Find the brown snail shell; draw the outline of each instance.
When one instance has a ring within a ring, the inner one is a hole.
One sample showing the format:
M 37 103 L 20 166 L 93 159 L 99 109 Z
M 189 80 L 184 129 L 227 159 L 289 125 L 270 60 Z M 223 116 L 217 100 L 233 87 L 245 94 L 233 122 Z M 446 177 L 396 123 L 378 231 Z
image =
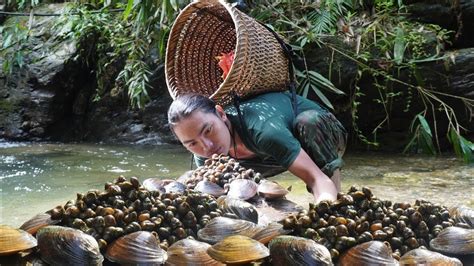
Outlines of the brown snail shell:
M 264 228 L 251 222 L 245 220 L 226 218 L 228 217 L 216 217 L 211 220 L 207 223 L 205 227 L 198 231 L 198 239 L 211 244 L 214 244 L 218 242 L 231 235 L 238 235 L 236 234 L 252 237 L 258 232 Z
M 79 230 L 66 227 L 51 225 L 39 229 L 36 235 L 41 257 L 46 263 L 53 265 L 101 265 L 103 261 L 103 256 L 101 255 L 97 241 L 91 236 Z
M 0 225 L 0 256 L 4 256 L 14 254 L 18 252 L 32 248 L 37 246 L 37 240 L 29 233 L 23 230 L 14 228 L 6 225 Z
M 463 265 L 459 259 L 446 256 L 439 253 L 428 250 L 425 248 L 418 248 L 410 251 L 405 254 L 401 257 L 399 261 L 400 265 L 422 265 L 433 266 L 437 265 L 442 266 L 442 265 L 447 266 L 461 266 Z
M 52 219 L 50 214 L 46 213 L 41 213 L 36 215 L 27 221 L 23 223 L 20 227 L 20 229 L 24 230 L 33 235 L 35 235 L 37 231 L 41 228 L 49 225 L 53 225 L 57 224 L 62 220 L 54 220 Z
M 164 187 L 172 182 L 174 182 L 174 180 L 170 179 L 150 178 L 146 178 L 142 183 L 142 186 L 146 189 L 150 191 L 154 191 L 165 192 L 165 188 Z
M 258 223 L 258 219 L 259 215 L 257 210 L 254 205 L 246 201 L 225 196 L 222 196 L 217 199 L 217 203 L 220 209 L 225 212 L 235 214 L 238 218 L 256 223 Z
M 272 199 L 284 197 L 285 195 L 289 193 L 289 191 L 280 185 L 276 182 L 267 180 L 261 180 L 258 186 L 257 191 L 260 196 L 262 196 L 267 199 Z
M 430 247 L 435 251 L 443 253 L 459 255 L 469 255 L 474 254 L 474 229 L 467 229 L 453 226 L 443 229 L 435 238 L 430 241 Z
M 225 265 L 210 257 L 207 253 L 207 249 L 212 245 L 192 239 L 183 239 L 176 242 L 169 247 L 167 251 L 168 257 L 165 265 L 208 265 L 212 266 Z
M 291 232 L 291 230 L 287 230 L 283 228 L 283 225 L 279 223 L 274 222 L 269 224 L 264 228 L 255 234 L 252 238 L 264 244 L 266 244 L 272 240 L 274 238 L 281 235 L 287 234 Z
M 207 180 L 203 180 L 199 182 L 198 182 L 195 187 L 194 190 L 197 191 L 211 195 L 215 197 L 218 197 L 223 195 L 227 193 L 225 191 L 222 187 L 215 183 L 211 182 Z
M 235 198 L 243 200 L 247 200 L 255 196 L 257 192 L 257 183 L 252 180 L 248 179 L 236 179 L 229 184 L 229 190 L 227 194 L 228 197 Z
M 279 236 L 270 241 L 269 246 L 272 262 L 275 265 L 333 265 L 330 252 L 326 247 L 312 240 L 300 237 L 292 236 Z
M 472 228 L 474 229 L 474 209 L 470 208 L 466 206 L 460 206 L 449 209 L 449 211 L 450 217 L 454 219 L 455 222 L 459 222 L 467 224 Z
M 392 250 L 386 245 L 382 242 L 378 241 L 370 241 L 358 245 L 353 247 L 341 255 L 339 262 L 340 266 L 351 265 L 398 265 L 398 263 L 392 256 Z
M 233 235 L 225 238 L 219 242 L 210 247 L 207 252 L 210 256 L 216 260 L 227 264 L 236 263 L 245 263 L 254 261 L 262 259 L 269 256 L 269 251 L 267 247 L 261 243 L 257 241 L 246 236 L 240 235 Z
M 156 236 L 147 231 L 137 231 L 121 237 L 111 243 L 107 249 L 105 256 L 108 260 L 122 264 L 161 264 L 165 262 L 167 258 L 166 252 L 160 247 L 160 243 Z

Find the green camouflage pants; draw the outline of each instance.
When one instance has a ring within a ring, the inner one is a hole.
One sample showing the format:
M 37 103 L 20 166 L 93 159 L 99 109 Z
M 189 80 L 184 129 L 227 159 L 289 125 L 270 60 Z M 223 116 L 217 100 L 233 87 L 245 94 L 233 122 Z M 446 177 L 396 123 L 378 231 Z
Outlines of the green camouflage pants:
M 346 131 L 342 125 L 333 114 L 323 109 L 318 110 L 310 110 L 300 113 L 296 118 L 294 126 L 294 135 L 299 141 L 302 147 L 317 165 L 328 177 L 332 176 L 335 170 L 341 168 L 343 164 L 342 156 L 345 150 L 347 139 L 347 135 Z M 239 160 L 242 166 L 253 169 L 260 173 L 265 177 L 273 176 L 288 170 L 269 160 L 249 159 L 251 160 Z

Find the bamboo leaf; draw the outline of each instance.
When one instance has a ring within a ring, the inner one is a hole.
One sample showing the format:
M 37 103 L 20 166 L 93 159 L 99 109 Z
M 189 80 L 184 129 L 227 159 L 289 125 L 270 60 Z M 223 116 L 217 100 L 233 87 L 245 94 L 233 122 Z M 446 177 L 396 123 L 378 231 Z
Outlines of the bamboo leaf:
M 128 0 L 127 5 L 123 13 L 123 19 L 126 20 L 130 14 L 131 11 L 133 6 L 134 0 Z
M 332 110 L 334 110 L 334 108 L 327 97 L 317 88 L 313 86 L 311 86 L 311 87 L 316 94 L 321 100 L 324 104 Z
M 432 135 L 430 127 L 424 116 L 420 115 L 419 113 L 417 116 L 417 117 L 420 122 L 420 123 L 422 127 L 422 132 L 426 132 L 432 139 Z
M 396 64 L 401 64 L 403 61 L 405 51 L 406 47 L 404 32 L 402 28 L 401 27 L 397 27 L 396 30 L 396 34 L 394 48 L 394 60 Z

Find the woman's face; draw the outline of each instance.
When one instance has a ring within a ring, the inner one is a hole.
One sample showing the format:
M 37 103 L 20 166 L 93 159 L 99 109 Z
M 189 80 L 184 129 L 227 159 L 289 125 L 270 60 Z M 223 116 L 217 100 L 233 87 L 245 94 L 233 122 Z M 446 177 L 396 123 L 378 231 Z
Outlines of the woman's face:
M 216 106 L 217 114 L 213 113 L 207 113 L 200 111 L 196 111 L 186 118 L 174 125 L 173 129 L 175 134 L 182 144 L 190 151 L 202 157 L 210 158 L 214 154 L 228 154 L 231 144 L 231 139 L 230 132 L 226 124 L 228 120 L 221 106 Z

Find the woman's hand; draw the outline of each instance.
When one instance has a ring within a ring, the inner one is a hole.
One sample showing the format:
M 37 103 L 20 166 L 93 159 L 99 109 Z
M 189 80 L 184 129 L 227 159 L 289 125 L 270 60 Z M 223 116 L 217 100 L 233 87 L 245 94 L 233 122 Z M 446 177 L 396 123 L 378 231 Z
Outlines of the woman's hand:
M 288 170 L 295 175 L 305 182 L 306 184 L 313 191 L 311 191 L 315 198 L 316 203 L 317 203 L 323 200 L 328 200 L 332 201 L 337 199 L 337 189 L 335 185 L 329 177 L 324 174 L 303 149 L 301 149 L 299 154 L 295 160 L 290 166 Z

